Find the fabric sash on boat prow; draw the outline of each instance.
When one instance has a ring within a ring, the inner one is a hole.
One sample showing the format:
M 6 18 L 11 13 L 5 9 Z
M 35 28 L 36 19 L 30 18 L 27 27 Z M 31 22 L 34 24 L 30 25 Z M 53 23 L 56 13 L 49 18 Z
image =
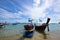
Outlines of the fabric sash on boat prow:
M 24 25 L 25 30 L 32 30 L 34 26 L 32 25 L 26 24 L 28 25 Z

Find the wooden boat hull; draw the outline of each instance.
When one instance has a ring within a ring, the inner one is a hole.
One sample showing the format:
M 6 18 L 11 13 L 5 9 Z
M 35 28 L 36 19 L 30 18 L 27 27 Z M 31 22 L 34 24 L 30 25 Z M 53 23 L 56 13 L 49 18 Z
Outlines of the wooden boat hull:
M 34 26 L 30 24 L 31 25 L 27 24 L 29 25 L 24 25 L 24 27 L 26 31 L 24 32 L 23 37 L 27 37 L 31 38 L 33 36 L 34 30 L 33 31 L 29 31 L 32 30 Z
M 0 23 L 0 28 L 2 28 L 2 26 L 6 25 L 2 23 Z
M 25 30 L 29 30 L 33 29 L 34 26 L 32 25 L 24 25 Z
M 46 24 L 39 26 L 35 26 L 35 30 L 42 32 L 44 32 L 47 26 L 47 24 Z
M 0 23 L 0 28 L 5 25 L 1 24 Z
M 34 32 L 33 31 L 31 32 L 26 31 L 23 35 L 23 37 L 27 37 L 31 38 L 32 37 Z
M 39 26 L 35 25 L 35 30 L 39 31 L 40 32 L 44 32 L 46 28 L 47 27 L 50 20 L 50 18 L 48 18 L 46 23 L 41 25 L 42 26 Z M 27 37 L 32 37 L 33 35 L 34 30 L 33 32 L 25 31 L 24 35 L 22 36 Z M 32 25 L 24 25 L 25 30 L 29 30 L 33 29 L 34 26 Z
M 49 28 L 48 25 L 50 21 L 50 18 L 48 18 L 46 23 L 45 23 L 40 26 L 35 25 L 35 30 L 37 30 L 41 32 L 44 32 L 47 26 L 49 32 Z

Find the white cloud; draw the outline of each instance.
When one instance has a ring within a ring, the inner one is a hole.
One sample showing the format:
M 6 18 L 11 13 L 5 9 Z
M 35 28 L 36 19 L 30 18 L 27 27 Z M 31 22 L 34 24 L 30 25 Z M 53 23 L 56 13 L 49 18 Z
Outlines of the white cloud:
M 54 12 L 54 13 L 51 14 L 53 15 L 49 15 L 47 16 L 51 18 L 51 22 L 57 23 L 60 22 L 60 0 L 54 0 L 51 7 L 52 7 L 52 8 Z
M 53 8 L 55 12 L 60 12 L 60 0 L 56 0 L 58 1 L 55 1 L 52 5 Z
M 42 7 L 42 9 L 39 7 L 33 7 L 35 8 L 30 8 L 29 11 L 24 12 L 27 14 L 32 18 L 36 18 L 45 17 L 46 14 L 43 12 L 45 11 Z
M 0 22 L 5 22 L 6 20 L 7 22 L 16 22 L 17 21 L 17 22 L 28 22 L 28 20 L 27 19 L 25 19 L 25 17 L 23 17 L 23 16 L 26 16 L 28 18 L 28 14 L 25 14 L 24 12 L 18 11 L 17 13 L 13 13 L 1 8 L 0 8 L 0 16 L 1 18 L 5 19 L 5 20 L 2 20 L 0 19 Z M 22 15 L 24 15 L 22 16 Z M 17 19 L 16 19 L 17 18 Z
M 36 19 L 36 18 L 40 18 L 41 17 L 44 18 L 46 16 L 47 13 L 45 12 L 47 8 L 49 8 L 52 5 L 52 0 L 45 0 L 42 6 L 38 6 L 40 3 L 41 0 L 34 0 L 35 3 L 33 3 L 34 4 L 33 7 L 30 7 L 28 6 L 28 7 L 26 7 L 28 9 L 28 11 L 25 11 L 25 14 L 29 15 L 31 18 L 35 18 Z M 37 4 L 35 5 L 35 4 Z M 36 5 L 37 5 L 37 6 Z
M 60 14 L 59 14 L 55 13 L 57 14 L 47 15 L 47 17 L 51 18 L 51 21 L 49 22 L 53 23 L 57 23 L 60 22 Z
M 34 2 L 35 3 L 32 5 L 37 6 L 40 4 L 40 0 L 33 0 Z
M 47 8 L 52 7 L 54 9 L 55 12 L 60 12 L 60 0 L 55 1 L 55 0 L 44 0 L 44 3 L 42 4 L 42 6 L 38 6 L 40 3 L 41 0 L 34 0 L 35 3 L 33 3 L 34 6 L 32 7 L 32 6 L 27 6 L 27 5 L 24 5 L 25 8 L 28 9 L 28 11 L 23 11 L 23 12 L 19 11 L 17 13 L 12 13 L 5 10 L 4 9 L 0 8 L 0 11 L 1 13 L 0 13 L 1 15 L 0 15 L 3 18 L 9 19 L 9 18 L 22 18 L 21 20 L 14 20 L 14 21 L 19 21 L 20 22 L 20 21 L 24 21 L 25 22 L 26 20 L 25 19 L 21 17 L 21 15 L 26 15 L 27 17 L 30 16 L 31 18 L 34 18 L 34 19 L 45 18 L 46 16 L 47 15 L 47 17 L 50 17 L 51 18 L 51 22 L 59 22 L 60 21 L 60 13 L 59 14 L 55 13 L 51 15 L 46 12 L 45 12 Z M 17 7 L 13 2 L 11 2 L 13 5 L 15 5 L 15 7 L 20 8 L 20 7 Z M 9 22 L 10 20 L 8 20 Z M 47 14 L 48 14 L 48 15 Z M 25 21 L 24 20 L 25 20 Z
M 4 21 L 11 22 L 17 22 L 15 21 L 22 22 L 26 22 L 26 19 L 20 16 L 25 14 L 23 14 L 23 13 L 19 11 L 20 12 L 14 13 L 8 12 L 8 11 L 1 8 L 0 9 L 0 17 L 4 19 L 6 20 L 4 20 L 0 19 L 0 22 L 6 22 Z M 12 18 L 12 19 L 11 20 L 11 18 Z M 16 18 L 17 18 L 17 19 L 16 20 Z M 14 19 L 15 19 L 15 20 L 14 21 Z
M 1 8 L 0 7 L 0 12 L 2 13 L 0 13 L 2 16 L 0 17 L 5 18 L 20 18 L 20 16 L 22 13 L 23 12 L 14 13 L 8 12 L 8 11 Z

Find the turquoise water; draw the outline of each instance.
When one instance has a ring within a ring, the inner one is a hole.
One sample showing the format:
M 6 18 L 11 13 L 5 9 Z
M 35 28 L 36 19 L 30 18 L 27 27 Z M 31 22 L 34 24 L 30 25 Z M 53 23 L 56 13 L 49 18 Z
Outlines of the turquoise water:
M 60 31 L 60 24 L 54 23 L 55 24 L 50 24 L 49 27 L 51 31 L 57 30 L 55 31 Z
M 24 24 L 19 24 L 15 25 L 9 24 L 11 25 L 5 25 L 5 27 L 1 28 L 0 29 L 0 37 L 7 36 L 11 36 L 17 34 L 21 34 L 22 35 L 24 31 L 24 26 L 23 28 Z M 50 31 L 59 31 L 60 33 L 60 24 L 49 24 Z M 47 32 L 47 27 L 46 30 Z
M 17 34 L 22 34 L 24 30 L 23 25 L 23 24 L 11 25 L 12 24 L 3 26 L 3 28 L 0 28 L 0 37 L 7 36 L 9 36 Z

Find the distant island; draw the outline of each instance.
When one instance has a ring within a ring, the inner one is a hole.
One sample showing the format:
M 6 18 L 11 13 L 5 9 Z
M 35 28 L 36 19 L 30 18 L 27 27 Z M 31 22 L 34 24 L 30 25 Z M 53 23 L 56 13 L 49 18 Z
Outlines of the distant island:
M 17 22 L 16 23 L 12 23 L 12 25 L 16 25 L 21 23 Z

